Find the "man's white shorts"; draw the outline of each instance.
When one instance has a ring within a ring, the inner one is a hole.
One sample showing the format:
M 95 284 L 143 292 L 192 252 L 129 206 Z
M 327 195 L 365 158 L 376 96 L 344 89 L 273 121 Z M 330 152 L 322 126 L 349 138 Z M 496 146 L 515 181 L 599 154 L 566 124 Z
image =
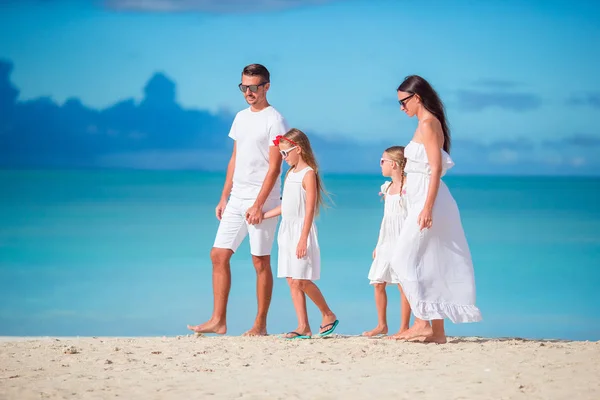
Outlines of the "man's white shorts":
M 242 199 L 230 197 L 221 219 L 213 247 L 220 248 L 231 249 L 234 253 L 248 234 L 249 236 L 251 254 L 255 256 L 261 256 L 270 255 L 275 237 L 278 220 L 278 218 L 274 218 L 264 219 L 260 224 L 254 225 L 249 224 L 246 220 L 246 212 L 254 203 L 254 199 Z M 282 204 L 279 197 L 268 199 L 263 207 L 263 212 L 268 211 Z

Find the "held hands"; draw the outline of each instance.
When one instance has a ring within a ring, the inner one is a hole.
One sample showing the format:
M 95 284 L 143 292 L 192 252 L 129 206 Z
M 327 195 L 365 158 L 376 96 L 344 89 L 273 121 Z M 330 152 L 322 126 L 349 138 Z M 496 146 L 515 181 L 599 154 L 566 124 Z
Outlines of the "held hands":
M 227 200 L 221 200 L 218 204 L 215 209 L 216 217 L 219 221 L 222 219 L 222 216 L 227 204 Z
M 425 207 L 421 212 L 418 217 L 417 221 L 419 225 L 420 230 L 427 229 L 431 228 L 432 224 L 432 209 Z
M 264 215 L 262 211 L 262 207 L 259 206 L 255 204 L 246 211 L 246 219 L 249 224 L 254 225 L 259 224 L 262 222 Z
M 305 238 L 301 238 L 297 246 L 296 255 L 298 259 L 304 258 L 306 256 L 307 252 L 307 239 Z

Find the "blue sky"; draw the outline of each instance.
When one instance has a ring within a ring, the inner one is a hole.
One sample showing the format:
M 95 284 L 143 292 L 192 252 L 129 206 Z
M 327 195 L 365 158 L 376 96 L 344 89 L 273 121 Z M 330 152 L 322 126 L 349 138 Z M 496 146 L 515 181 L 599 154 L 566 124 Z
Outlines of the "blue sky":
M 573 167 L 573 173 L 593 173 L 600 164 L 594 156 L 600 151 L 600 132 L 597 121 L 600 109 L 600 5 L 594 1 L 387 1 L 330 1 L 256 0 L 250 9 L 243 0 L 207 0 L 19 1 L 1 0 L 0 5 L 0 58 L 12 64 L 11 82 L 18 90 L 20 103 L 48 95 L 59 106 L 74 96 L 90 109 L 104 110 L 129 97 L 140 103 L 144 98 L 144 88 L 154 73 L 161 72 L 176 85 L 175 101 L 184 109 L 206 110 L 214 115 L 232 115 L 246 104 L 236 87 L 242 66 L 256 61 L 265 64 L 273 74 L 270 99 L 292 125 L 337 143 L 345 141 L 369 144 L 402 144 L 408 141 L 416 123 L 399 111 L 394 91 L 405 75 L 416 73 L 430 80 L 445 101 L 457 151 L 471 166 L 486 162 L 489 170 L 518 171 L 521 164 L 533 174 Z M 468 146 L 486 148 L 484 156 Z

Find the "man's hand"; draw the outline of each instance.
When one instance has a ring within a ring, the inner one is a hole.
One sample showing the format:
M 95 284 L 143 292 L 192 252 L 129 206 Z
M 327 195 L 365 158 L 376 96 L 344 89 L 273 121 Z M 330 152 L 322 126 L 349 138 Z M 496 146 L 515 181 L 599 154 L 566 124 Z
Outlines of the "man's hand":
M 222 216 L 227 204 L 227 200 L 221 200 L 216 207 L 215 211 L 217 219 L 220 221 L 222 218 Z
M 246 219 L 249 224 L 254 225 L 259 224 L 262 222 L 264 215 L 262 211 L 262 207 L 259 206 L 255 204 L 247 210 L 246 215 Z

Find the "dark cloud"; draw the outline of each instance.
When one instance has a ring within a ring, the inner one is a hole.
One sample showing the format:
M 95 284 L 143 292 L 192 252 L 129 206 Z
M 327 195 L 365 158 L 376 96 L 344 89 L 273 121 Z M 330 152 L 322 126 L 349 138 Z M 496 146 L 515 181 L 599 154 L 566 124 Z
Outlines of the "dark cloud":
M 465 110 L 470 111 L 482 111 L 491 108 L 498 108 L 510 111 L 521 112 L 531 111 L 540 107 L 542 103 L 541 98 L 535 94 L 530 93 L 507 91 L 487 91 L 465 90 L 458 90 L 457 95 L 458 105 Z
M 110 9 L 122 11 L 161 12 L 185 12 L 190 11 L 216 13 L 252 13 L 277 11 L 306 6 L 325 4 L 341 0 L 255 0 L 251 1 L 247 0 L 105 0 L 103 3 Z
M 571 96 L 567 101 L 567 105 L 580 106 L 587 106 L 600 109 L 600 92 L 588 92 L 590 93 L 585 93 Z
M 204 110 L 184 109 L 176 101 L 176 85 L 165 73 L 155 73 L 145 85 L 143 100 L 126 99 L 104 109 L 89 108 L 76 98 L 69 99 L 62 105 L 47 97 L 18 102 L 19 91 L 10 80 L 12 63 L 0 60 L 0 168 L 123 168 L 146 169 L 189 169 L 213 171 L 224 171 L 231 152 L 232 142 L 227 136 L 234 114 L 229 112 L 211 113 Z M 600 164 L 597 154 L 600 147 L 600 136 L 586 135 L 575 135 L 558 140 L 538 143 L 524 139 L 499 141 L 490 143 L 454 138 L 452 156 L 456 163 L 453 173 L 474 174 L 597 174 Z M 378 161 L 384 149 L 397 142 L 388 140 L 374 141 L 372 133 L 364 136 L 371 139 L 362 144 L 348 139 L 340 140 L 322 133 L 307 131 L 323 170 L 328 173 L 379 173 Z

